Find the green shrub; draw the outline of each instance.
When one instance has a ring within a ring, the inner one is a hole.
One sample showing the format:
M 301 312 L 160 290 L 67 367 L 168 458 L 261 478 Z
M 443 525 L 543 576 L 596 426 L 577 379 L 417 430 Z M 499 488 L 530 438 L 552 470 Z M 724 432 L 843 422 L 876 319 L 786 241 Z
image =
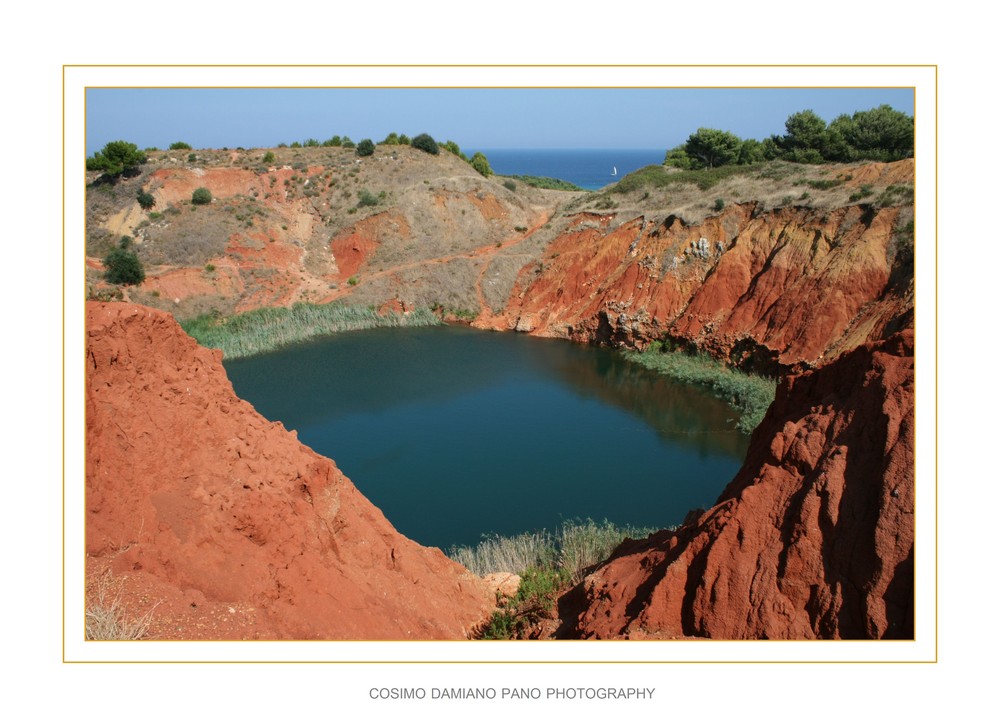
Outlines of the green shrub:
M 197 161 L 197 155 L 194 153 L 192 153 L 188 155 L 188 161 L 189 163 L 193 163 Z
M 516 187 L 517 187 L 515 182 L 511 180 L 506 180 L 503 184 L 504 187 L 511 191 L 516 191 Z
M 143 210 L 148 210 L 155 206 L 155 199 L 152 194 L 149 193 L 144 190 L 140 189 L 137 194 L 137 200 Z
M 419 149 L 430 154 L 437 155 L 439 154 L 439 146 L 429 134 L 423 133 L 413 138 L 410 144 L 414 148 Z
M 262 164 L 272 164 L 275 160 L 275 156 L 272 151 L 268 151 L 262 158 Z
M 199 205 L 208 204 L 212 202 L 212 194 L 209 189 L 202 187 L 195 190 L 192 195 L 192 204 Z
M 192 149 L 192 145 L 182 141 L 178 141 L 173 143 L 169 147 L 170 150 L 188 150 Z
M 860 189 L 851 194 L 849 198 L 849 202 L 855 202 L 871 196 L 874 192 L 874 188 L 868 184 L 862 184 Z
M 544 177 L 529 175 L 511 175 L 512 178 L 529 186 L 541 189 L 547 189 L 573 191 L 582 191 L 582 188 L 570 182 L 550 177 Z
M 380 203 L 380 198 L 374 195 L 366 189 L 362 189 L 357 193 L 359 201 L 358 205 L 359 207 L 376 206 Z
M 714 203 L 713 210 L 717 211 L 721 211 L 725 208 L 725 203 L 723 198 L 717 198 Z
M 443 143 L 438 143 L 439 147 L 453 153 L 464 161 L 469 161 L 468 157 L 462 152 L 458 144 L 451 140 L 449 140 Z
M 470 162 L 471 166 L 484 177 L 492 176 L 493 172 L 486 156 L 481 152 L 476 152 L 473 156 Z
M 129 244 L 123 240 L 119 247 L 112 250 L 102 261 L 105 268 L 104 277 L 107 282 L 117 285 L 138 285 L 144 281 L 145 275 L 143 267 L 136 254 L 129 249 Z
M 356 148 L 356 154 L 360 157 L 364 157 L 373 155 L 375 150 L 375 146 L 371 139 L 363 139 L 358 144 Z

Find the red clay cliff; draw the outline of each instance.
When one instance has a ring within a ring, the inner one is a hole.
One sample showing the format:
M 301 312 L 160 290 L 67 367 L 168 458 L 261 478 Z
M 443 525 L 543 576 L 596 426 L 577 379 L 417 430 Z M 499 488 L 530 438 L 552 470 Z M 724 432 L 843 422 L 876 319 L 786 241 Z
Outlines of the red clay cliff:
M 130 304 L 87 303 L 86 482 L 86 544 L 91 599 L 100 583 L 112 585 L 105 592 L 120 591 L 133 616 L 151 610 L 150 639 L 464 639 L 488 614 L 494 602 L 479 579 L 435 550 L 404 538 L 331 462 L 298 442 L 280 423 L 269 422 L 233 393 L 218 352 L 199 347 L 166 313 Z
M 860 347 L 817 370 L 792 375 L 780 383 L 776 400 L 753 436 L 745 464 L 712 509 L 693 517 L 677 531 L 663 531 L 643 541 L 627 541 L 610 559 L 561 600 L 561 636 L 584 638 L 713 638 L 718 639 L 913 638 L 914 482 L 913 331 L 909 330 L 877 344 Z

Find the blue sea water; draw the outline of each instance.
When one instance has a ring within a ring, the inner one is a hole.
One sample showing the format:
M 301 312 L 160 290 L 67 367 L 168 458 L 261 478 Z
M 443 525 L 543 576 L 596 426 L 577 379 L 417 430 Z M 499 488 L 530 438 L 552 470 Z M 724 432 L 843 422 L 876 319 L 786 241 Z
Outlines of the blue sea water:
M 588 190 L 595 190 L 616 182 L 628 173 L 645 166 L 663 163 L 665 148 L 649 149 L 487 149 L 481 150 L 487 157 L 494 172 L 499 175 L 527 175 L 551 177 L 568 181 Z

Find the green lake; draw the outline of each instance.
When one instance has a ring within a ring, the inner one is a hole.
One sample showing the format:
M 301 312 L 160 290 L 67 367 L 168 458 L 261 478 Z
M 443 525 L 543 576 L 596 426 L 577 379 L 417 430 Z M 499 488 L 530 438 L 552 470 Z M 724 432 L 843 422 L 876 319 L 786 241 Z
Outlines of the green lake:
M 680 523 L 691 509 L 711 506 L 742 463 L 750 438 L 734 429 L 739 415 L 718 400 L 693 387 L 674 384 L 608 350 L 508 333 L 483 332 L 463 327 L 442 327 L 383 329 L 339 334 L 267 354 L 225 363 L 237 394 L 252 403 L 261 414 L 298 431 L 299 440 L 332 460 L 403 534 L 425 545 L 442 547 L 477 543 L 484 533 L 508 535 L 557 526 L 568 518 L 663 528 Z

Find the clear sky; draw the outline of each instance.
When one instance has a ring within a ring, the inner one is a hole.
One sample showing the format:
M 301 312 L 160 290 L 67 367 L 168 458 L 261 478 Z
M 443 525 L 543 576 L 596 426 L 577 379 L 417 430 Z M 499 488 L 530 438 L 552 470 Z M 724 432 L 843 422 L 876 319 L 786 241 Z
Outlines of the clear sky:
M 913 115 L 912 89 L 402 89 L 128 89 L 87 89 L 87 155 L 101 149 L 107 142 L 122 139 L 147 147 L 167 148 L 171 142 L 184 141 L 196 148 L 270 147 L 312 138 L 322 141 L 336 135 L 379 141 L 392 131 L 413 135 L 426 132 L 439 141 L 454 140 L 465 151 L 506 148 L 671 148 L 681 143 L 699 127 L 721 128 L 744 138 L 762 138 L 784 132 L 784 121 L 793 113 L 809 108 L 828 121 L 841 114 L 870 109 L 884 103 Z

